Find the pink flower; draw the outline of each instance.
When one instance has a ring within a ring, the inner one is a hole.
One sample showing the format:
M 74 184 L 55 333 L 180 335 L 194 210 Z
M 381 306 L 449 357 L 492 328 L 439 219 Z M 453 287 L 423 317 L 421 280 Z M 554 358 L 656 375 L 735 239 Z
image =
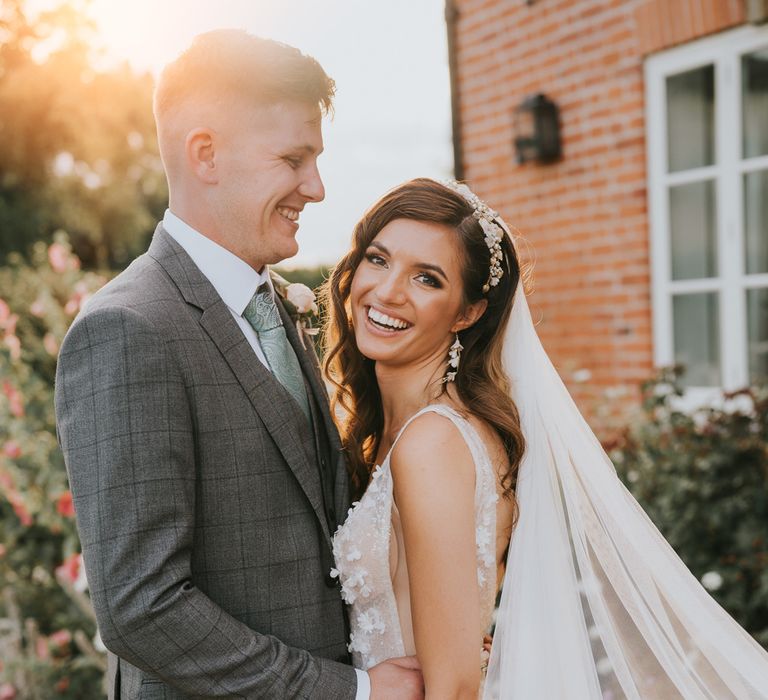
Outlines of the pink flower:
M 64 648 L 69 646 L 72 640 L 72 635 L 70 631 L 66 629 L 61 629 L 51 634 L 49 638 L 51 644 L 54 648 L 54 652 L 64 650 Z
M 48 641 L 45 637 L 41 635 L 36 640 L 35 649 L 35 653 L 39 660 L 47 660 L 50 655 Z
M 21 355 L 21 344 L 19 339 L 17 336 L 8 334 L 4 339 L 4 343 L 10 350 L 11 359 L 16 360 L 20 359 Z
M 16 697 L 16 689 L 11 683 L 5 683 L 0 686 L 0 700 L 14 700 Z
M 17 441 L 13 440 L 8 440 L 5 444 L 3 448 L 3 454 L 11 459 L 17 459 L 21 456 L 22 452 L 21 448 Z
M 20 419 L 24 415 L 24 411 L 23 398 L 19 390 L 9 381 L 5 380 L 3 383 L 3 392 L 9 401 L 11 414 Z
M 48 249 L 48 258 L 52 269 L 58 273 L 62 273 L 71 268 L 70 258 L 70 254 L 67 248 L 63 245 L 59 243 L 53 243 Z
M 4 327 L 5 323 L 6 323 L 10 316 L 10 309 L 7 303 L 2 299 L 0 299 L 0 327 Z
M 74 509 L 72 495 L 68 489 L 58 497 L 56 504 L 56 509 L 58 513 L 65 517 L 74 517 L 75 513 Z
M 53 243 L 48 250 L 48 256 L 49 262 L 54 271 L 60 273 L 66 271 L 68 266 L 68 252 L 64 246 L 58 243 Z
M 316 297 L 313 291 L 306 285 L 299 283 L 291 283 L 286 289 L 286 296 L 288 301 L 295 306 L 298 313 L 303 314 L 310 312 L 317 313 L 318 309 L 316 302 Z
M 48 352 L 51 356 L 56 357 L 59 349 L 58 343 L 55 337 L 52 333 L 49 332 L 44 335 L 43 342 L 44 349 Z
M 12 475 L 3 469 L 0 473 L 0 487 L 8 493 L 15 492 L 15 486 Z
M 24 504 L 21 500 L 18 494 L 14 494 L 9 500 L 17 517 L 18 517 L 21 523 L 25 527 L 30 527 L 34 521 L 31 515 Z
M 31 305 L 29 310 L 30 314 L 38 318 L 44 316 L 45 312 L 45 305 L 42 299 L 38 298 Z
M 77 581 L 81 564 L 81 556 L 79 553 L 75 553 L 66 558 L 61 565 L 55 569 L 55 571 L 57 578 L 62 578 L 66 580 L 70 583 Z

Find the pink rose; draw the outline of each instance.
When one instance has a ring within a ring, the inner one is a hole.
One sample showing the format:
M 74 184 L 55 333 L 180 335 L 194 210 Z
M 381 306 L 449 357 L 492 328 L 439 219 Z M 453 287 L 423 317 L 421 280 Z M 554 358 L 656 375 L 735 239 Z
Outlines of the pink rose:
M 48 249 L 48 256 L 49 262 L 53 270 L 58 273 L 63 273 L 69 269 L 69 252 L 65 246 L 59 243 L 52 243 Z
M 18 389 L 16 389 L 10 381 L 7 380 L 3 382 L 3 392 L 9 401 L 11 413 L 16 417 L 19 418 L 24 416 L 24 411 L 23 398 Z
M 14 700 L 16 697 L 16 689 L 11 683 L 5 683 L 0 686 L 0 700 Z
M 45 312 L 45 305 L 42 299 L 39 298 L 34 301 L 30 307 L 30 314 L 38 318 L 44 316 Z
M 56 502 L 56 509 L 58 513 L 65 517 L 74 517 L 75 513 L 73 503 L 72 493 L 68 490 L 59 496 Z
M 8 347 L 10 351 L 10 355 L 13 360 L 18 360 L 21 356 L 21 345 L 20 341 L 18 337 L 14 335 L 7 335 L 4 339 L 4 344 Z
M 66 629 L 62 629 L 50 634 L 49 639 L 50 643 L 53 648 L 54 653 L 65 651 L 72 641 L 72 635 L 70 631 Z
M 77 581 L 81 565 L 81 556 L 78 552 L 67 557 L 62 564 L 55 569 L 55 571 L 57 578 L 62 578 L 72 583 Z
M 313 291 L 305 285 L 300 283 L 291 283 L 286 289 L 286 295 L 287 299 L 297 310 L 301 314 L 309 312 L 317 313 L 318 309 L 316 302 L 316 297 Z
M 3 454 L 11 459 L 17 459 L 21 456 L 22 452 L 20 445 L 14 440 L 10 440 L 5 443 L 3 450 Z
M 51 356 L 56 357 L 59 349 L 58 343 L 54 335 L 51 332 L 44 334 L 43 343 L 44 348 Z
M 14 512 L 23 526 L 26 527 L 30 527 L 34 521 L 31 515 L 18 495 L 14 495 L 16 496 L 9 499 L 13 508 Z

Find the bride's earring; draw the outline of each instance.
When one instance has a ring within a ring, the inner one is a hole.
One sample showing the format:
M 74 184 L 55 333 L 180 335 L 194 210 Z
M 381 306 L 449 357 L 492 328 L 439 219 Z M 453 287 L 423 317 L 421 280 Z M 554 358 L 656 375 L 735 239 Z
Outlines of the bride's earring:
M 455 340 L 449 350 L 448 370 L 442 381 L 444 383 L 454 382 L 459 368 L 461 352 L 463 347 L 459 339 L 458 332 L 455 335 Z

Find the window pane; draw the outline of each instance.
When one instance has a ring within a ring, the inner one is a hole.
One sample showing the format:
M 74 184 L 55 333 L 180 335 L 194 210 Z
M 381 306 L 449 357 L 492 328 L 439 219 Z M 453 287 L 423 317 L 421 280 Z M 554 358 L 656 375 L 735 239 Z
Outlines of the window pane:
M 753 157 L 768 154 L 768 49 L 742 56 L 742 80 L 743 100 L 742 104 L 743 124 L 743 153 L 745 158 Z
M 747 290 L 747 313 L 749 370 L 750 382 L 754 384 L 763 383 L 768 383 L 768 288 Z
M 669 171 L 673 172 L 714 164 L 714 67 L 710 65 L 701 68 L 669 77 L 666 82 L 667 90 L 667 134 Z
M 675 280 L 713 277 L 717 275 L 716 220 L 715 185 L 714 180 L 671 187 L 669 191 L 670 207 L 670 230 L 672 277 Z
M 718 298 L 716 293 L 693 294 L 677 295 L 673 297 L 673 315 L 675 362 L 684 365 L 683 386 L 703 387 L 720 385 L 720 372 Z
M 745 254 L 745 267 L 747 274 L 768 273 L 768 170 L 764 170 L 745 174 L 744 179 L 744 196 Z

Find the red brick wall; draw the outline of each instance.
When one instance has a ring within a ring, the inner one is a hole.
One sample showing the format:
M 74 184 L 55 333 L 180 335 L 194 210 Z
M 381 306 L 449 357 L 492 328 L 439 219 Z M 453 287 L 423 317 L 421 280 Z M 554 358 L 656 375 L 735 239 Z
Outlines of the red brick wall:
M 533 309 L 544 344 L 585 414 L 604 435 L 621 423 L 627 410 L 637 401 L 637 385 L 653 372 L 648 223 L 646 193 L 643 56 L 652 51 L 744 22 L 744 0 L 538 0 L 528 7 L 522 0 L 457 0 L 456 42 L 458 87 L 465 180 L 526 238 L 535 252 Z M 529 93 L 543 92 L 560 106 L 563 159 L 554 165 L 516 164 L 513 146 L 512 112 Z

